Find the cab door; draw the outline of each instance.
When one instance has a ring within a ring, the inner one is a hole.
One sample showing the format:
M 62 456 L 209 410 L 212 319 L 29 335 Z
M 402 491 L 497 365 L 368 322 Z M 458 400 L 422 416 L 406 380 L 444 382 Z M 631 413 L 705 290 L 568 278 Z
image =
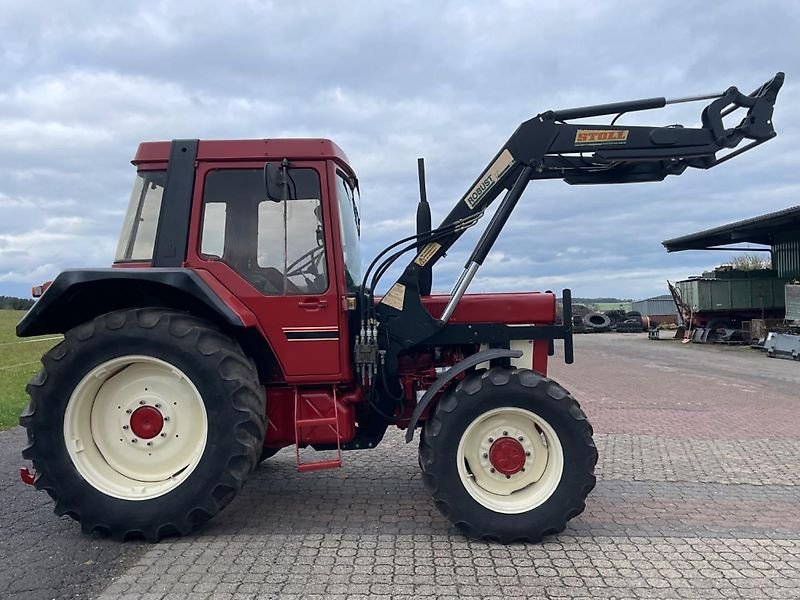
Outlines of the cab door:
M 195 194 L 199 232 L 197 247 L 189 251 L 192 265 L 209 271 L 255 314 L 288 381 L 337 381 L 341 379 L 342 364 L 339 347 L 341 309 L 332 253 L 328 249 L 333 235 L 329 205 L 322 191 L 328 189 L 325 162 L 292 161 L 290 170 L 290 199 L 278 203 L 266 198 L 262 164 L 242 163 L 202 164 L 198 167 Z

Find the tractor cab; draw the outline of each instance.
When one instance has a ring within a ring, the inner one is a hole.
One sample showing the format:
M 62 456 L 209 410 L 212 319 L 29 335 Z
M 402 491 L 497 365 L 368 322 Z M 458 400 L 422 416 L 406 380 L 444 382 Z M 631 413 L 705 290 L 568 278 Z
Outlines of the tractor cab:
M 328 140 L 197 141 L 195 162 L 170 160 L 170 143 L 141 143 L 133 161 L 137 172 L 114 263 L 117 268 L 175 266 L 188 267 L 227 289 L 251 312 L 268 341 L 285 379 L 320 377 L 338 381 L 347 378 L 348 361 L 339 358 L 349 356 L 347 312 L 340 309 L 355 295 L 360 280 L 359 215 L 355 193 L 356 177 L 340 147 Z M 169 231 L 158 227 L 159 219 L 175 221 Z M 171 254 L 186 254 L 179 266 Z M 174 186 L 174 180 L 184 178 L 187 186 Z M 163 198 L 167 186 L 169 198 Z M 190 195 L 186 202 L 180 196 Z

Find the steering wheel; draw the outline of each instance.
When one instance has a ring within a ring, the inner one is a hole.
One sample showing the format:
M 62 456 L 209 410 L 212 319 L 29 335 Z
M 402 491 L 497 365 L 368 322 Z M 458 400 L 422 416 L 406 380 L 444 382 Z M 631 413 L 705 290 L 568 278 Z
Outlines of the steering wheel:
M 324 246 L 317 246 L 303 254 L 288 266 L 286 276 L 289 277 L 301 275 L 307 278 L 310 277 L 314 279 L 318 278 L 321 274 L 321 263 L 324 256 Z
M 247 279 L 257 288 L 261 291 L 269 295 L 280 295 L 284 294 L 284 287 L 291 294 L 304 294 L 303 290 L 283 276 L 279 270 L 273 267 L 263 267 L 260 273 L 251 272 L 247 274 Z

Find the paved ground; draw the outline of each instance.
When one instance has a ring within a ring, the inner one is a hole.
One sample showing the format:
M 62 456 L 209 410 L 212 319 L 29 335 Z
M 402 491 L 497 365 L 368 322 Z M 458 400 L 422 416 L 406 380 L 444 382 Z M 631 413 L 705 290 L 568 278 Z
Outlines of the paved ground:
M 73 522 L 53 516 L 48 497 L 23 486 L 14 472 L 24 437 L 19 429 L 0 434 L 0 498 L 4 517 L 0 540 L 0 596 L 4 598 L 383 598 L 450 597 L 658 599 L 800 598 L 800 364 L 770 359 L 745 349 L 689 346 L 609 334 L 578 336 L 576 365 L 553 364 L 551 373 L 578 397 L 594 424 L 600 456 L 598 484 L 583 515 L 573 521 L 567 531 L 541 545 L 503 546 L 470 541 L 455 533 L 432 506 L 419 478 L 415 447 L 404 445 L 396 433 L 376 451 L 348 454 L 342 470 L 301 475 L 294 471 L 293 456 L 284 451 L 265 463 L 232 506 L 191 538 L 168 540 L 157 545 L 119 544 L 82 534 Z

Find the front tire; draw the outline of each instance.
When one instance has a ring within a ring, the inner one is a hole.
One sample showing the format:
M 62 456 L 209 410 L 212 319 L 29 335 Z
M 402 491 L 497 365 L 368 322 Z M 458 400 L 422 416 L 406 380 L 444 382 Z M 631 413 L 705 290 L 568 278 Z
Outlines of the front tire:
M 67 332 L 64 340 L 42 357 L 43 368 L 26 387 L 31 399 L 19 421 L 27 430 L 29 443 L 22 456 L 32 461 L 37 473 L 35 486 L 48 492 L 55 501 L 55 512 L 60 516 L 66 514 L 79 521 L 85 533 L 100 531 L 120 540 L 138 536 L 154 542 L 166 535 L 188 533 L 197 525 L 211 518 L 233 499 L 257 464 L 264 438 L 265 404 L 253 363 L 243 353 L 238 344 L 209 323 L 187 314 L 159 309 L 135 309 L 104 314 Z
M 463 532 L 473 537 L 507 543 L 518 541 L 538 542 L 546 535 L 563 531 L 567 522 L 584 510 L 586 497 L 595 485 L 594 469 L 597 459 L 597 451 L 592 439 L 592 429 L 576 400 L 557 383 L 527 369 L 494 368 L 486 372 L 469 375 L 442 398 L 432 416 L 425 424 L 420 446 L 423 480 L 432 495 L 437 508 Z

